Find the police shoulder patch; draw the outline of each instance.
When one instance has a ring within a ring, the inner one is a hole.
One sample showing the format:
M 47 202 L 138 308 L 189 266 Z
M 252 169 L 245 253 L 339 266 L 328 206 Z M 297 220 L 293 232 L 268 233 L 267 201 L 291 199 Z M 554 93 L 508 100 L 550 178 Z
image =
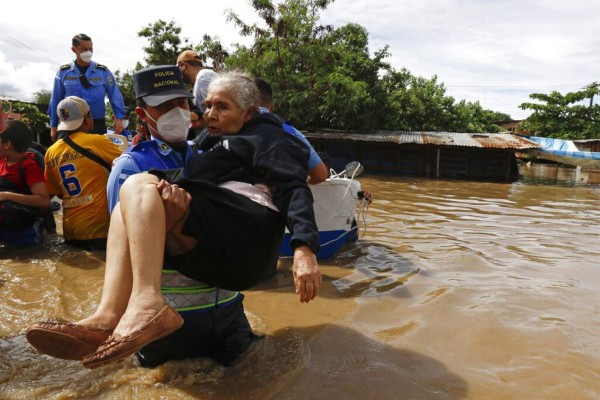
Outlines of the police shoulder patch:
M 70 68 L 70 64 L 67 64 L 60 66 L 60 70 L 65 70 Z
M 100 69 L 105 70 L 109 69 L 107 67 L 101 64 L 97 64 L 97 68 Z
M 160 150 L 167 151 L 171 149 L 166 143 L 160 143 L 159 147 L 162 149 Z

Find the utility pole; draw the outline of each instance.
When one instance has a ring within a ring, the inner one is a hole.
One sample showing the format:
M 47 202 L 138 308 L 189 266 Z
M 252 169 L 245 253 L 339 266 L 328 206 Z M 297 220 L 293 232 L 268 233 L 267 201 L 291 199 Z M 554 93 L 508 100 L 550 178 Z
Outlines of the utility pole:
M 594 89 L 598 89 L 599 86 L 600 88 L 600 83 L 596 82 L 594 82 L 590 84 L 587 86 L 583 88 L 589 90 Z M 593 99 L 595 94 L 594 91 L 590 91 L 590 102 L 589 107 L 591 108 L 593 105 Z

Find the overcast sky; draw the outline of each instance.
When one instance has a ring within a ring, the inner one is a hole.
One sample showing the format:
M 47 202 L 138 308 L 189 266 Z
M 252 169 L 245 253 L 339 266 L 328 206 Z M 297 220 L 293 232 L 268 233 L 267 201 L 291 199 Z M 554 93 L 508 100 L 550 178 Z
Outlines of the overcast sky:
M 479 101 L 484 108 L 506 113 L 515 119 L 525 118 L 529 113 L 518 108 L 534 92 L 548 93 L 554 90 L 564 93 L 578 90 L 591 83 L 600 81 L 600 0 L 336 0 L 322 15 L 321 22 L 338 27 L 348 23 L 356 23 L 365 27 L 369 34 L 369 47 L 371 52 L 388 45 L 391 56 L 388 60 L 395 69 L 407 68 L 412 74 L 429 78 L 435 75 L 447 88 L 447 94 L 458 100 Z M 247 23 L 258 20 L 248 0 L 145 2 L 104 0 L 96 5 L 48 1 L 32 3 L 13 1 L 4 3 L 0 19 L 0 95 L 26 101 L 31 100 L 33 93 L 44 89 L 51 90 L 54 77 L 59 66 L 73 60 L 70 42 L 73 35 L 82 32 L 92 37 L 94 44 L 94 60 L 108 66 L 111 71 L 132 69 L 145 56 L 141 48 L 148 43 L 137 36 L 137 31 L 156 20 L 175 21 L 182 29 L 181 37 L 197 43 L 204 34 L 218 36 L 226 47 L 238 42 L 247 43 L 247 39 L 241 38 L 233 24 L 225 21 L 225 10 L 233 8 Z

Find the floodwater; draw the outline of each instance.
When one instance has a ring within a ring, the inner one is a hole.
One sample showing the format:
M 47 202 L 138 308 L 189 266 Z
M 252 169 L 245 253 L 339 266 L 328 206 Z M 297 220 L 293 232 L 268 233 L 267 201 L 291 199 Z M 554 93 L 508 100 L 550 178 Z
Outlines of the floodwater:
M 578 185 L 568 169 L 558 174 L 547 166 L 523 167 L 523 180 L 514 184 L 427 180 L 417 178 L 360 176 L 362 187 L 375 195 L 366 218 L 367 226 L 357 244 L 346 245 L 336 257 L 322 263 L 325 284 L 318 300 L 301 305 L 293 292 L 290 259 L 282 260 L 277 275 L 246 293 L 246 311 L 255 330 L 266 335 L 234 366 L 226 370 L 204 359 L 167 364 L 152 370 L 137 368 L 133 356 L 120 363 L 93 370 L 84 369 L 78 362 L 58 360 L 37 354 L 28 344 L 23 335 L 28 323 L 49 318 L 79 319 L 91 313 L 100 299 L 105 253 L 87 253 L 66 248 L 57 237 L 49 237 L 45 245 L 18 251 L 0 247 L 0 399 L 503 399 L 600 399 L 600 186 Z

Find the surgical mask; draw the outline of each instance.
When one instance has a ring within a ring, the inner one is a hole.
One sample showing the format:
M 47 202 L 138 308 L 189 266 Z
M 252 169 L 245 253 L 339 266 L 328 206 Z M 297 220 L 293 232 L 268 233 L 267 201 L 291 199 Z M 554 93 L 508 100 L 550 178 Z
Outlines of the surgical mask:
M 81 53 L 79 53 L 81 60 L 85 62 L 87 62 L 86 63 L 91 61 L 93 53 L 92 51 L 85 51 Z
M 184 141 L 187 137 L 190 124 L 190 111 L 179 107 L 175 107 L 155 120 L 145 111 L 148 118 L 155 122 L 158 135 L 169 143 L 178 143 Z

